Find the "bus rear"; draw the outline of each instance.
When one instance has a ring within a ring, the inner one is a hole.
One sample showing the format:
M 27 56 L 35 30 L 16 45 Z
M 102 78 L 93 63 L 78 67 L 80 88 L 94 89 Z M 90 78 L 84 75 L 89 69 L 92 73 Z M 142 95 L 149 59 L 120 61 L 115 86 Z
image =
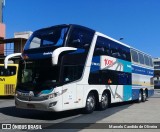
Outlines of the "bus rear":
M 17 80 L 18 68 L 18 64 L 8 64 L 8 68 L 7 71 L 4 67 L 4 64 L 0 64 L 0 96 L 5 96 L 14 95 L 16 86 L 17 84 Z

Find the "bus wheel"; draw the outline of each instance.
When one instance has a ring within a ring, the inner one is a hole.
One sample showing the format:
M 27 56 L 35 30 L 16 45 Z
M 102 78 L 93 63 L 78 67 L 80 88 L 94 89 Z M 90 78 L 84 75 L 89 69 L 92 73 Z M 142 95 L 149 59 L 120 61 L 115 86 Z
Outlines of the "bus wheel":
M 144 89 L 143 93 L 142 102 L 145 102 L 147 97 L 146 92 Z
M 107 108 L 109 104 L 109 100 L 108 95 L 105 91 L 102 95 L 100 105 L 99 103 L 99 108 L 100 110 L 104 110 L 107 109 Z
M 142 102 L 143 97 L 143 93 L 140 89 L 139 94 L 139 96 L 137 101 L 138 103 Z
M 86 105 L 84 109 L 84 112 L 87 114 L 91 113 L 95 110 L 96 102 L 95 97 L 93 93 L 89 93 L 86 100 Z

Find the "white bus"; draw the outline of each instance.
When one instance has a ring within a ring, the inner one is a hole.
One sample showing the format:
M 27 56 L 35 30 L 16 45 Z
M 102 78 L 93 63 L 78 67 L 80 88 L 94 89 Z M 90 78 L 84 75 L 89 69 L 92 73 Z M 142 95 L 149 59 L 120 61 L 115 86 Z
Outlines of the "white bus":
M 96 31 L 79 25 L 69 24 L 71 25 L 59 25 L 38 30 L 34 32 L 25 45 L 22 55 L 22 60 L 19 66 L 19 72 L 22 79 L 20 84 L 19 82 L 16 90 L 15 103 L 17 108 L 32 109 L 51 111 L 62 111 L 81 108 L 84 108 L 86 113 L 91 113 L 97 108 L 104 110 L 112 103 L 136 100 L 140 102 L 144 101 L 154 93 L 154 89 L 152 81 L 153 75 L 153 65 L 151 56 L 144 53 L 125 44 Z

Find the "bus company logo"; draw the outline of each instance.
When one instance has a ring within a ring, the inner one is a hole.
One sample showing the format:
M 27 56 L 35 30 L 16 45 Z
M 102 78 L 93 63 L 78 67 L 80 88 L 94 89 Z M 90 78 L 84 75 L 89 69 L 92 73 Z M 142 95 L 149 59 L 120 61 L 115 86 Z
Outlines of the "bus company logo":
M 30 97 L 33 97 L 34 95 L 33 91 L 30 91 L 29 94 Z
M 113 60 L 110 60 L 105 58 L 104 60 L 105 66 L 113 66 L 113 62 L 114 64 Z
M 52 55 L 52 52 L 44 52 L 43 55 Z
M 33 91 L 30 91 L 28 95 L 28 101 L 31 101 L 31 97 L 35 96 L 34 95 Z
M 0 78 L 0 81 L 5 81 L 5 78 Z

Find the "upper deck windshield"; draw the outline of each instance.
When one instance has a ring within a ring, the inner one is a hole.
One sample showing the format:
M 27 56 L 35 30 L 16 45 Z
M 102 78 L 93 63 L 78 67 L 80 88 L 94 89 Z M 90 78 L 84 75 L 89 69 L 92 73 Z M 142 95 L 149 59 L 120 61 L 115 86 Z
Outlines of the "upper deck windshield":
M 40 30 L 37 31 L 33 33 L 33 34 L 27 42 L 24 48 L 24 50 L 33 49 L 44 47 L 51 46 L 60 47 L 64 45 L 65 37 L 69 27 L 67 26 L 56 26 L 58 27 L 53 27 Z

